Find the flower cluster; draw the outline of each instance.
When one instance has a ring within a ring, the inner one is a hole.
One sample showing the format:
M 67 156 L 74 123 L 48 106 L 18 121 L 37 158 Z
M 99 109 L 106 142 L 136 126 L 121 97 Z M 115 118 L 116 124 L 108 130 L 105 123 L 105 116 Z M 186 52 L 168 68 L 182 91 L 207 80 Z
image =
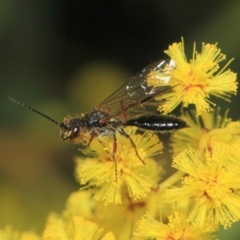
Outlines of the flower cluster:
M 80 185 L 80 190 L 72 194 L 67 201 L 66 207 L 60 215 L 50 214 L 43 233 L 43 240 L 66 240 L 70 239 L 107 240 L 141 240 L 154 239 L 158 240 L 169 239 L 175 240 L 179 239 L 194 240 L 205 239 L 209 240 L 216 239 L 216 233 L 220 227 L 230 228 L 233 223 L 240 220 L 240 122 L 231 120 L 228 116 L 228 110 L 222 117 L 219 109 L 210 97 L 215 96 L 227 100 L 237 91 L 236 74 L 227 68 L 232 59 L 221 69 L 219 65 L 226 57 L 215 44 L 202 44 L 202 52 L 197 52 L 195 43 L 192 58 L 189 62 L 184 52 L 184 46 L 183 41 L 172 45 L 164 52 L 171 58 L 171 62 L 160 72 L 155 69 L 148 74 L 147 78 L 148 84 L 155 87 L 170 85 L 173 92 L 158 99 L 161 103 L 159 110 L 165 113 L 169 113 L 179 105 L 186 108 L 190 105 L 194 106 L 195 110 L 186 111 L 182 117 L 190 127 L 175 132 L 171 135 L 170 144 L 173 158 L 172 167 L 177 170 L 171 175 L 164 176 L 164 163 L 171 160 L 167 154 L 159 155 L 162 151 L 163 145 L 156 133 L 146 131 L 139 133 L 135 127 L 124 128 L 130 139 L 117 133 L 117 150 L 115 156 L 112 156 L 113 148 L 113 140 L 105 135 L 98 140 L 92 141 L 90 147 L 81 149 L 84 156 L 76 157 L 76 177 Z M 37 240 L 41 238 L 33 233 L 20 234 L 7 227 L 0 231 L 0 239 Z M 137 146 L 135 150 L 132 141 Z

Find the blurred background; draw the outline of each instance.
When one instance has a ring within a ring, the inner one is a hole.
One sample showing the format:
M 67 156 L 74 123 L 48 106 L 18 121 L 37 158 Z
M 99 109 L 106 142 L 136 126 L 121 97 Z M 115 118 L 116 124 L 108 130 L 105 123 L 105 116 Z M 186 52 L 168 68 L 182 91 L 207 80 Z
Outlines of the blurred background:
M 68 113 L 72 115 L 87 111 L 101 101 L 142 68 L 146 65 L 159 59 L 168 57 L 162 52 L 173 42 L 180 42 L 183 35 L 189 59 L 192 55 L 193 42 L 197 41 L 197 47 L 200 51 L 202 42 L 217 43 L 228 58 L 236 58 L 230 67 L 234 72 L 239 72 L 240 59 L 240 4 L 238 0 L 221 1 L 215 0 L 209 1 L 167 0 L 138 1 L 126 0 L 119 1 L 109 0 L 74 0 L 70 1 L 52 0 L 0 0 L 0 147 L 1 151 L 0 164 L 0 228 L 7 224 L 11 224 L 18 230 L 36 229 L 39 233 L 43 228 L 46 217 L 50 211 L 61 212 L 69 194 L 79 188 L 74 178 L 74 162 L 73 157 L 78 154 L 76 145 L 66 144 L 60 140 L 58 127 L 45 119 L 10 102 L 6 96 L 11 96 L 43 112 L 60 122 Z M 219 99 L 219 104 L 223 109 L 231 108 L 230 115 L 235 121 L 240 115 L 237 104 L 240 96 L 232 98 L 232 103 L 227 103 Z M 221 238 L 238 239 L 237 234 L 240 225 L 235 223 L 232 229 L 222 233 Z

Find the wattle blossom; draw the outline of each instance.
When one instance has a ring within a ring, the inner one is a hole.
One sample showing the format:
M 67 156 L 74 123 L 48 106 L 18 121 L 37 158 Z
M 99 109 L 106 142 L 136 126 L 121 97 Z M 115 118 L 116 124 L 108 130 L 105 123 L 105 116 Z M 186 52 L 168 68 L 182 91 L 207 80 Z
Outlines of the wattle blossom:
M 220 68 L 219 63 L 226 59 L 226 57 L 217 46 L 217 44 L 207 44 L 203 43 L 201 52 L 197 52 L 196 47 L 194 43 L 192 59 L 188 61 L 184 51 L 184 46 L 183 42 L 171 44 L 168 49 L 164 52 L 175 62 L 176 66 L 173 70 L 172 66 L 167 67 L 166 72 L 170 72 L 171 78 L 168 82 L 169 85 L 173 86 L 173 93 L 164 104 L 160 105 L 160 111 L 168 113 L 175 109 L 181 102 L 183 107 L 187 107 L 191 104 L 195 105 L 197 115 L 200 115 L 202 112 L 211 111 L 215 104 L 209 99 L 211 95 L 222 98 L 226 100 L 229 100 L 231 94 L 236 94 L 237 88 L 236 73 L 226 69 L 232 60 L 228 61 L 226 65 L 221 69 Z M 164 84 L 161 81 L 157 81 L 158 77 L 157 75 L 155 82 L 156 86 Z M 150 75 L 150 83 L 152 86 L 154 76 Z

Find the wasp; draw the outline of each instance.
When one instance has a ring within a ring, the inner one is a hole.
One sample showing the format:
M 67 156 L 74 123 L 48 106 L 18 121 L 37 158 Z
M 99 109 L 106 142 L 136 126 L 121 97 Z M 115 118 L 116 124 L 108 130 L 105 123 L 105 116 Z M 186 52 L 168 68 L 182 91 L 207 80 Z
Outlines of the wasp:
M 175 62 L 170 59 L 166 60 L 161 60 L 151 64 L 144 68 L 112 94 L 99 104 L 88 112 L 77 117 L 65 117 L 62 122 L 58 122 L 46 115 L 27 105 L 9 97 L 9 99 L 15 103 L 28 109 L 44 117 L 56 124 L 60 129 L 60 135 L 62 140 L 68 142 L 81 143 L 84 134 L 89 134 L 89 138 L 88 147 L 94 138 L 105 136 L 111 136 L 113 140 L 112 158 L 115 162 L 115 174 L 117 171 L 117 164 L 115 160 L 115 155 L 117 151 L 117 143 L 116 132 L 128 138 L 135 151 L 137 156 L 144 165 L 144 162 L 138 154 L 137 147 L 130 136 L 125 132 L 124 128 L 128 126 L 134 126 L 144 130 L 148 130 L 162 132 L 176 130 L 188 127 L 187 123 L 183 120 L 173 116 L 157 114 L 147 108 L 161 105 L 166 101 L 165 96 L 172 92 L 174 87 L 168 85 L 168 83 L 171 78 L 171 72 L 175 66 Z M 157 80 L 162 82 L 162 85 L 158 87 L 149 85 L 148 78 L 153 72 L 161 74 L 160 75 Z M 158 101 L 154 98 L 161 96 L 161 101 Z

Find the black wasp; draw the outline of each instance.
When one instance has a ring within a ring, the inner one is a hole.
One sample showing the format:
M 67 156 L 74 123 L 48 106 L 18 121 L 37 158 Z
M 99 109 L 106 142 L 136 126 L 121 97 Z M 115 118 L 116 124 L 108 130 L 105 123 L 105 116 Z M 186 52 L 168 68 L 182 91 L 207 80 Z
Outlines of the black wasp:
M 169 59 L 170 60 L 161 60 L 149 65 L 133 77 L 131 78 L 122 86 L 97 106 L 79 117 L 68 117 L 59 123 L 46 115 L 12 98 L 8 98 L 13 102 L 30 110 L 50 120 L 59 126 L 61 139 L 65 141 L 77 143 L 82 141 L 82 135 L 88 133 L 90 137 L 89 139 L 88 146 L 89 146 L 93 139 L 99 136 L 105 136 L 110 135 L 113 139 L 112 157 L 115 162 L 115 171 L 117 171 L 117 164 L 115 160 L 115 156 L 117 149 L 116 131 L 128 139 L 135 150 L 136 154 L 140 160 L 144 163 L 139 155 L 135 144 L 129 135 L 123 130 L 127 126 L 135 126 L 142 129 L 164 132 L 188 127 L 187 123 L 181 119 L 176 117 L 151 113 L 152 111 L 147 110 L 148 107 L 159 106 L 165 101 L 164 96 L 172 92 L 172 87 L 167 84 L 171 77 L 171 72 L 174 68 L 174 61 Z M 147 79 L 153 72 L 161 74 L 157 79 L 157 81 L 162 81 L 161 87 L 149 86 Z M 162 100 L 156 102 L 155 97 L 161 97 Z

